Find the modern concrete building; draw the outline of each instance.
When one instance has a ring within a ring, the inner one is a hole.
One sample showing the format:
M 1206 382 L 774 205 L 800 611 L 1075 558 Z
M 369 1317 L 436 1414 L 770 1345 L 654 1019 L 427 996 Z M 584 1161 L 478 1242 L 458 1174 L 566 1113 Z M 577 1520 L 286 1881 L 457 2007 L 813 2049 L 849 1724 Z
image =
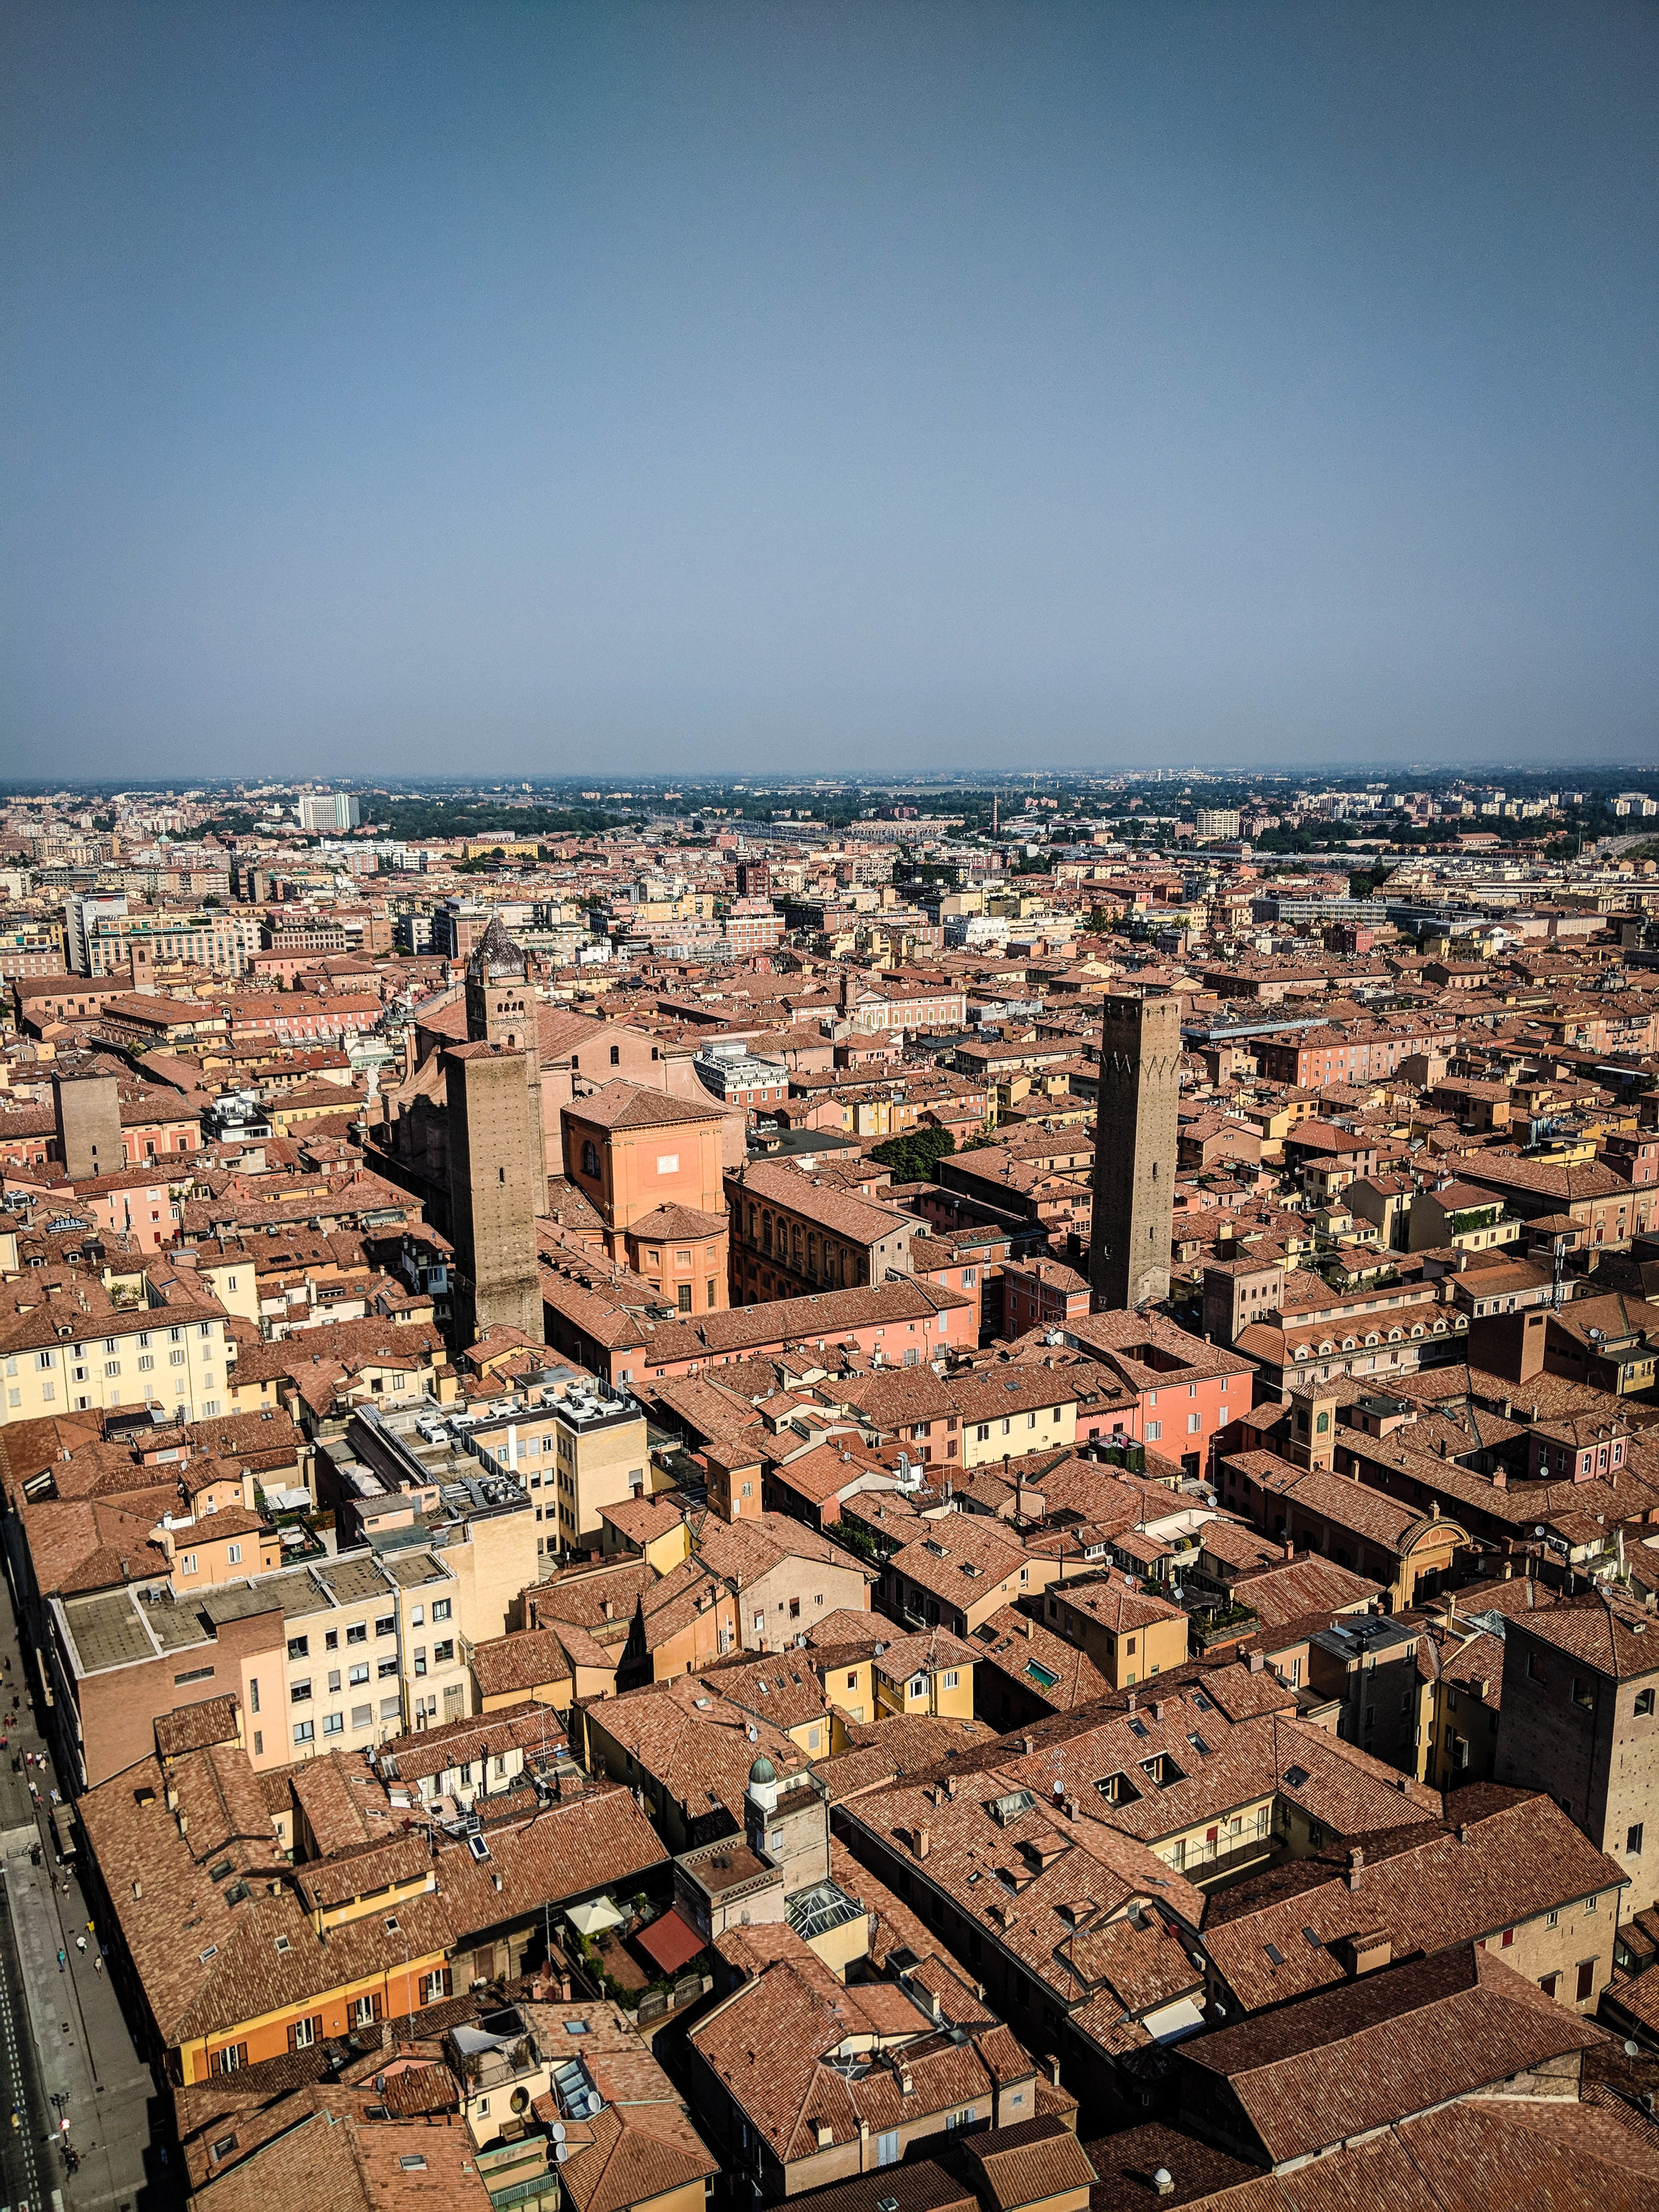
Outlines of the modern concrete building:
M 346 830 L 356 826 L 362 820 L 361 799 L 354 794 L 340 793 L 301 795 L 298 802 L 298 819 L 302 830 L 313 833 Z

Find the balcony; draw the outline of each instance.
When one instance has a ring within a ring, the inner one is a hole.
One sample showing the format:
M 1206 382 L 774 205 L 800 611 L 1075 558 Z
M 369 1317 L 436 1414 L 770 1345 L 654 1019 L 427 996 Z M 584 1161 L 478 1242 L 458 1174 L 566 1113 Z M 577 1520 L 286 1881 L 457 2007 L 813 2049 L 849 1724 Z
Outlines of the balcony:
M 1194 1592 L 1183 1597 L 1181 1601 L 1189 1618 L 1189 1643 L 1194 1651 L 1200 1654 L 1222 1644 L 1240 1641 L 1255 1634 L 1261 1626 L 1259 1615 L 1251 1608 L 1239 1602 L 1226 1603 L 1211 1595 Z

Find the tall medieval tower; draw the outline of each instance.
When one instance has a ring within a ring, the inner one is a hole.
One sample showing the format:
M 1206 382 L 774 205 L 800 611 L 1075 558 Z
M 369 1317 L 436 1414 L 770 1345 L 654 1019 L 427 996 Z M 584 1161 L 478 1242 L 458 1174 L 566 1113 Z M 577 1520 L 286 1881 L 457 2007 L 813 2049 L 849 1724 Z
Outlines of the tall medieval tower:
M 1138 1307 L 1169 1294 L 1182 1037 L 1180 999 L 1110 995 L 1104 999 L 1093 1183 L 1091 1276 L 1091 1304 L 1097 1312 Z
M 495 917 L 469 961 L 465 986 L 468 1042 L 443 1054 L 448 1125 L 451 1234 L 456 1255 L 454 1316 L 458 1343 L 471 1344 L 492 1323 L 508 1323 L 539 1342 L 544 1337 L 536 1219 L 546 1208 L 546 1172 L 543 1131 L 537 1006 L 526 957 Z

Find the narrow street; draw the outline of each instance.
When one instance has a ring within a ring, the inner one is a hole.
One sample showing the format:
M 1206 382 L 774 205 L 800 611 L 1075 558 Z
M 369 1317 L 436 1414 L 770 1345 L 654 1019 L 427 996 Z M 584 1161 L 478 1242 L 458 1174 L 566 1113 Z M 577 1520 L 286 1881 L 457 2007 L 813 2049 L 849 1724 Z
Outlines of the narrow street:
M 165 2149 L 171 2130 L 168 2106 L 134 2044 L 100 1954 L 107 1932 L 88 1927 L 89 1914 L 75 1866 L 58 1863 L 51 1815 L 56 1775 L 50 1764 L 14 1772 L 13 1759 L 48 1756 L 21 1656 L 9 1594 L 0 1604 L 0 1733 L 9 1739 L 0 1755 L 0 1882 L 6 1908 L 0 1917 L 0 2039 L 6 2110 L 0 2120 L 0 2160 L 3 2165 L 3 2212 L 170 2212 L 181 2196 L 179 2165 Z M 73 2178 L 66 2172 L 63 2121 L 82 2163 Z

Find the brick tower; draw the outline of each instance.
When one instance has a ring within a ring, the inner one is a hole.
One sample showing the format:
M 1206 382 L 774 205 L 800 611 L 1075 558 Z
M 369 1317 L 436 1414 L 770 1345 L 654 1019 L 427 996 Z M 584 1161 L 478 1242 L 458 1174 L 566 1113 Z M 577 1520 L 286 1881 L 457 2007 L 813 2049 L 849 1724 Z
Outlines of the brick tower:
M 495 917 L 469 961 L 465 987 L 468 1042 L 443 1054 L 447 1111 L 451 1237 L 455 1248 L 454 1323 L 458 1345 L 470 1345 L 491 1323 L 507 1323 L 540 1342 L 544 1337 L 536 1220 L 546 1207 L 546 1176 L 542 1118 L 537 1006 L 525 957 Z
M 544 1189 L 545 1164 L 538 1005 L 529 975 L 527 957 L 494 915 L 468 962 L 464 996 L 469 1042 L 485 1042 L 523 1054 L 535 1139 L 542 1163 L 538 1188 Z M 538 1212 L 544 1210 L 544 1198 L 538 1200 Z
M 1167 1296 L 1169 1291 L 1182 1038 L 1180 999 L 1110 995 L 1104 999 L 1093 1185 L 1091 1271 L 1091 1304 L 1097 1312 L 1136 1307 Z

